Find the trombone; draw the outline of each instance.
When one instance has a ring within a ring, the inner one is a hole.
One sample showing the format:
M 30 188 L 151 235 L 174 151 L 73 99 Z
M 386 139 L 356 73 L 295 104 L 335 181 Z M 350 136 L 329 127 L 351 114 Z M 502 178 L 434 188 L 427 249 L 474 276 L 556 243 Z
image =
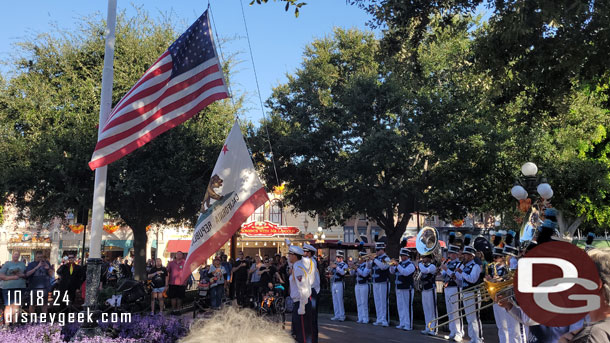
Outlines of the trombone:
M 489 307 L 491 307 L 499 294 L 503 294 L 505 299 L 510 299 L 514 297 L 513 286 L 513 274 L 508 279 L 500 281 L 488 280 L 484 280 L 484 283 L 480 284 L 465 289 L 455 294 L 461 296 L 465 293 L 475 292 L 474 295 L 461 299 L 462 301 L 476 299 L 479 304 L 490 300 L 494 300 L 492 302 L 481 307 L 470 305 L 475 308 L 474 310 L 460 315 L 448 320 L 444 320 L 451 315 L 464 311 L 467 306 L 462 306 L 456 310 L 434 319 L 427 324 L 429 330 L 434 330 L 439 327 L 446 325 L 451 322 L 460 319 Z M 442 318 L 444 321 L 440 322 Z

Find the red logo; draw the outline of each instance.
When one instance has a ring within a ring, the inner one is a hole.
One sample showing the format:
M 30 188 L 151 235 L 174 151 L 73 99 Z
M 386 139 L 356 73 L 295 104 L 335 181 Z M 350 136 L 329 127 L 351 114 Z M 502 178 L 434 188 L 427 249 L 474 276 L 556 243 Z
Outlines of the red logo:
M 519 259 L 517 272 L 514 281 L 514 290 L 517 303 L 526 314 L 535 321 L 541 324 L 554 327 L 567 326 L 581 320 L 590 312 L 599 308 L 601 299 L 599 290 L 601 283 L 596 266 L 585 251 L 567 242 L 548 242 L 536 247 L 527 253 L 523 258 Z

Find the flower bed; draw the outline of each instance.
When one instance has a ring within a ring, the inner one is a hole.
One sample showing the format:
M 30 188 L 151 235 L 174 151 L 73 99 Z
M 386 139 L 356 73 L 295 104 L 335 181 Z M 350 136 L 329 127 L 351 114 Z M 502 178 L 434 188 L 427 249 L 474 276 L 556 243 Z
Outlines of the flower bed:
M 48 343 L 62 343 L 66 342 L 87 343 L 132 343 L 145 341 L 149 343 L 173 343 L 188 333 L 188 324 L 180 318 L 159 316 L 145 316 L 134 315 L 129 323 L 100 323 L 100 327 L 105 334 L 104 336 L 88 337 L 79 338 L 75 336 L 79 328 L 78 324 L 69 324 L 64 326 L 45 324 L 32 324 L 20 326 L 0 332 L 0 342 L 23 343 L 41 342 Z

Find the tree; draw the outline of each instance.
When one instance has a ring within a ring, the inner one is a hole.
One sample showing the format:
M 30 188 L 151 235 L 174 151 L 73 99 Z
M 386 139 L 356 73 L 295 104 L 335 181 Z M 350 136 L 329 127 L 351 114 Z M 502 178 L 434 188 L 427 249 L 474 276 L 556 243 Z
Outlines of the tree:
M 56 216 L 63 217 L 65 210 L 88 208 L 92 200 L 94 174 L 87 165 L 96 142 L 102 68 L 103 64 L 105 23 L 99 20 L 84 19 L 79 30 L 71 32 L 59 30 L 51 34 L 44 34 L 18 44 L 20 55 L 12 64 L 14 76 L 8 80 L 0 97 L 0 152 L 8 152 L 0 168 L 0 200 L 15 199 L 18 208 L 28 208 L 33 218 L 42 220 Z M 196 117 L 185 124 L 168 132 L 109 167 L 106 208 L 109 213 L 121 219 L 133 229 L 136 277 L 144 278 L 146 225 L 157 222 L 181 222 L 194 220 L 206 184 L 225 136 L 231 125 L 232 115 L 236 109 L 229 101 L 222 101 L 209 106 Z M 142 10 L 131 19 L 121 14 L 117 21 L 114 72 L 113 102 L 115 105 L 147 69 L 166 49 L 177 36 L 169 18 L 159 22 L 150 18 Z M 228 72 L 230 61 L 224 67 Z M 236 108 L 242 104 L 238 98 Z
M 420 49 L 424 73 L 415 73 L 411 67 L 386 56 L 372 34 L 353 30 L 335 30 L 333 37 L 315 41 L 305 49 L 304 62 L 294 75 L 288 75 L 288 82 L 276 88 L 268 102 L 272 112 L 268 126 L 279 177 L 288 184 L 286 198 L 297 210 L 314 212 L 328 218 L 329 222 L 341 222 L 358 213 L 365 213 L 376 221 L 388 236 L 388 253 L 397 254 L 401 237 L 414 211 L 433 211 L 447 217 L 464 215 L 469 208 L 481 202 L 490 186 L 496 187 L 483 173 L 498 152 L 488 149 L 496 136 L 485 134 L 489 124 L 480 120 L 488 110 L 480 97 L 484 95 L 485 80 L 472 73 L 468 61 L 470 19 L 455 17 L 458 29 L 444 30 L 435 25 Z M 266 133 L 264 127 L 254 134 L 254 151 L 265 150 Z M 268 179 L 273 180 L 270 162 L 266 155 L 259 154 L 256 161 L 266 166 Z
M 553 205 L 559 208 L 565 216 L 567 224 L 583 222 L 590 229 L 600 230 L 607 225 L 606 181 L 608 168 L 604 154 L 608 141 L 605 135 L 608 118 L 610 69 L 607 67 L 610 19 L 607 15 L 610 3 L 606 1 L 553 1 L 547 0 L 529 1 L 453 0 L 431 2 L 382 0 L 356 0 L 350 2 L 368 11 L 373 17 L 370 26 L 385 28 L 381 48 L 404 64 L 413 64 L 413 69 L 422 73 L 420 47 L 424 45 L 431 23 L 436 19 L 444 29 L 455 26 L 455 14 L 474 16 L 483 5 L 492 12 L 488 22 L 480 24 L 473 31 L 471 64 L 490 81 L 486 99 L 487 106 L 494 109 L 484 120 L 502 124 L 490 126 L 495 134 L 503 132 L 497 143 L 499 153 L 493 163 L 498 178 L 487 178 L 502 189 L 508 186 L 511 178 L 516 176 L 520 164 L 528 160 L 536 161 L 547 174 L 555 190 Z M 494 201 L 486 201 L 481 207 L 498 211 L 509 211 L 514 204 L 501 199 L 504 193 Z

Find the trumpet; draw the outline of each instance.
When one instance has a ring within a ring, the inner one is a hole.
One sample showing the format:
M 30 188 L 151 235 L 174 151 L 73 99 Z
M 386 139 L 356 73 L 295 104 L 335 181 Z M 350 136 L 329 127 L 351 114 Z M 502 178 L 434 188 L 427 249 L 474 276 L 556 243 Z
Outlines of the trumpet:
M 372 260 L 377 256 L 376 253 L 372 252 L 374 253 L 369 253 L 365 255 L 359 257 L 365 260 L 366 261 Z
M 454 311 L 446 314 L 442 316 L 438 317 L 427 323 L 429 330 L 434 330 L 439 327 L 446 325 L 451 322 L 460 319 L 489 307 L 491 307 L 497 299 L 498 295 L 503 295 L 503 299 L 510 299 L 514 297 L 513 286 L 513 275 L 511 274 L 508 279 L 500 281 L 492 280 L 484 280 L 484 283 L 466 288 L 455 294 L 461 297 L 465 293 L 475 292 L 474 295 L 461 299 L 462 301 L 476 299 L 479 304 L 485 302 L 492 300 L 492 302 L 483 306 L 474 306 L 475 310 L 462 314 L 451 319 L 440 322 L 441 319 L 449 318 L 449 316 L 463 311 L 467 306 L 463 306 Z
M 390 263 L 389 261 L 390 266 L 397 266 L 399 263 L 400 262 L 396 259 L 391 259 Z

